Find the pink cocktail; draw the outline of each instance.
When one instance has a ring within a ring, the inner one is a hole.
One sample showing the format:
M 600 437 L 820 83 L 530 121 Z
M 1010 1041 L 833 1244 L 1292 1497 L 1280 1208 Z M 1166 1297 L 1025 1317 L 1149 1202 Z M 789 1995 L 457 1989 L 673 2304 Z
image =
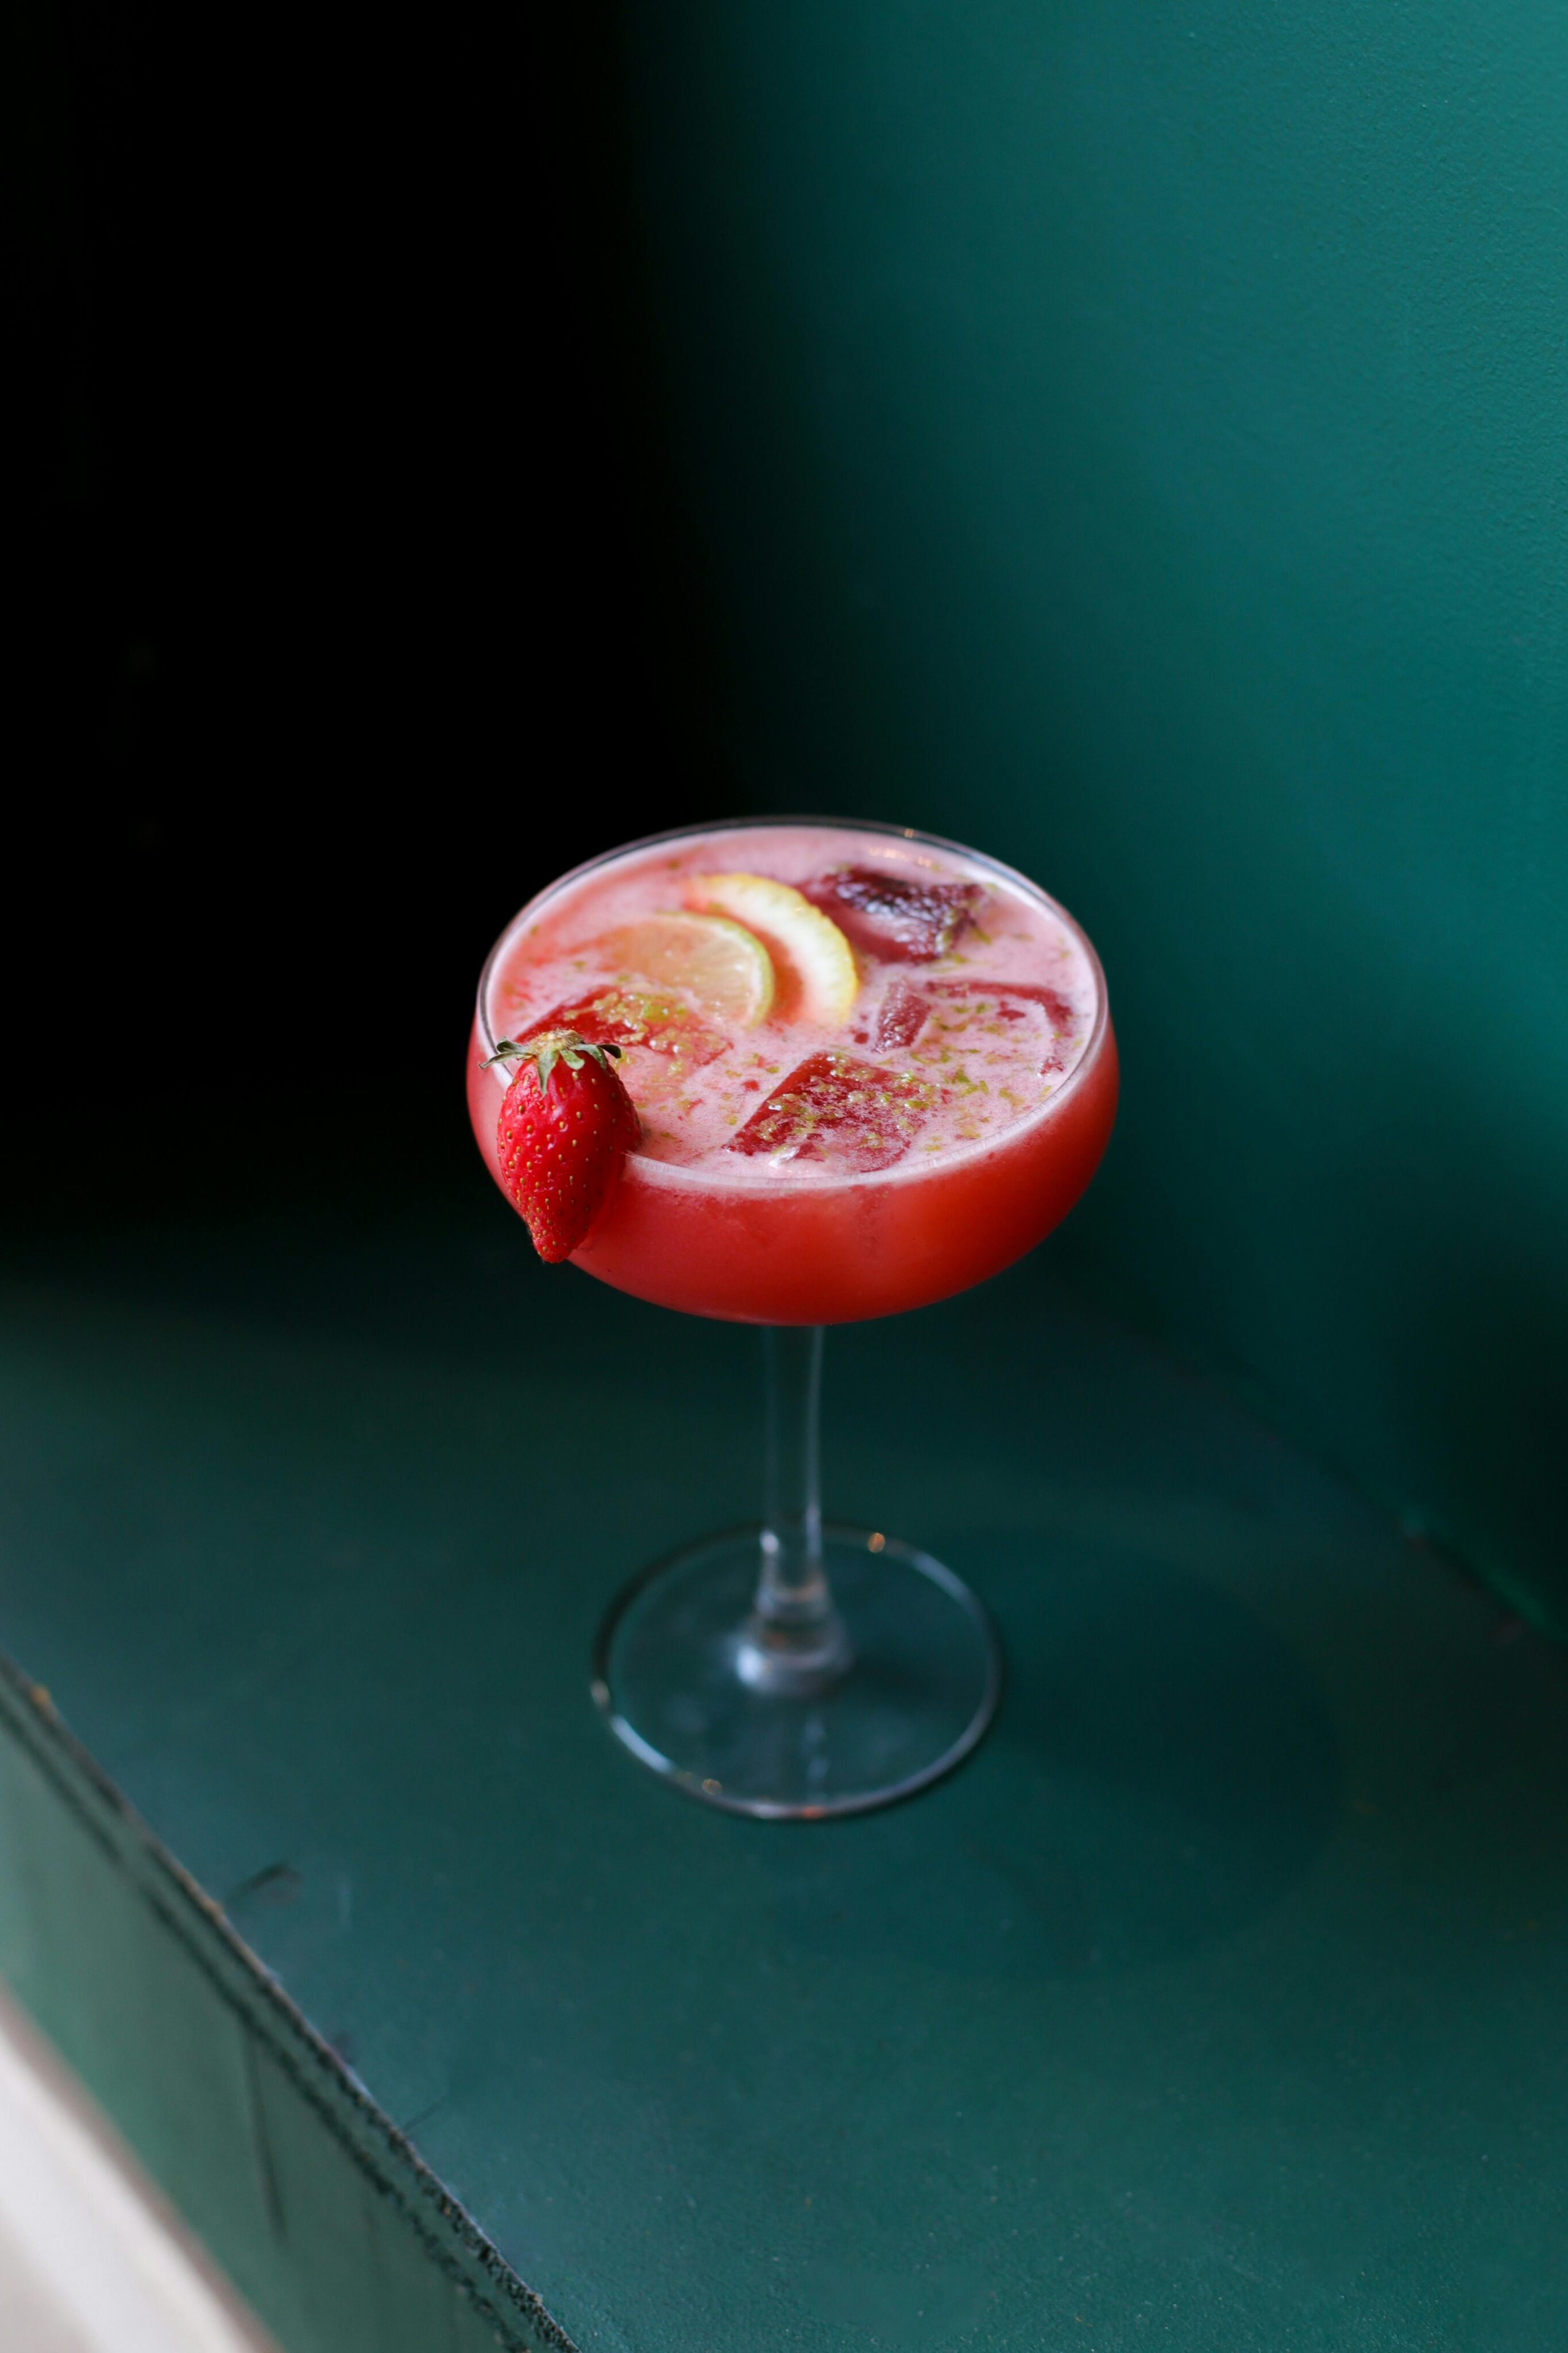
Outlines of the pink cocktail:
M 769 1495 L 761 1528 L 693 1547 L 639 1579 L 605 1624 L 594 1688 L 616 1733 L 642 1760 L 710 1801 L 751 1813 L 818 1815 L 862 1810 L 930 1780 L 974 1746 L 995 1703 L 994 1639 L 974 1598 L 939 1563 L 876 1532 L 822 1529 L 815 1469 L 822 1326 L 926 1305 L 994 1274 L 1032 1248 L 1074 1205 L 1098 1166 L 1115 1116 L 1118 1067 L 1102 975 L 1089 942 L 1064 911 L 1020 874 L 953 844 L 893 828 L 792 820 L 696 828 L 630 846 L 566 875 L 521 911 L 493 950 L 481 981 L 468 1077 L 477 1141 L 504 1191 L 497 1122 L 515 1066 L 494 1060 L 502 1043 L 563 1030 L 612 1050 L 642 1129 L 572 1261 L 598 1279 L 663 1306 L 770 1327 Z

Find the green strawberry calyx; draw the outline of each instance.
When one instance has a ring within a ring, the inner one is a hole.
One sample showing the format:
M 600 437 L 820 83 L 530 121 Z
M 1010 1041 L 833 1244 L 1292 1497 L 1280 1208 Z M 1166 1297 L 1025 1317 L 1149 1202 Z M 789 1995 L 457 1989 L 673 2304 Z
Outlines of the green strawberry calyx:
M 535 1066 L 541 1093 L 546 1090 L 558 1061 L 575 1071 L 586 1058 L 607 1071 L 613 1067 L 609 1058 L 619 1058 L 623 1049 L 612 1042 L 589 1042 L 573 1029 L 550 1029 L 520 1042 L 506 1039 L 499 1039 L 495 1053 L 486 1060 L 484 1067 L 509 1066 L 531 1060 Z

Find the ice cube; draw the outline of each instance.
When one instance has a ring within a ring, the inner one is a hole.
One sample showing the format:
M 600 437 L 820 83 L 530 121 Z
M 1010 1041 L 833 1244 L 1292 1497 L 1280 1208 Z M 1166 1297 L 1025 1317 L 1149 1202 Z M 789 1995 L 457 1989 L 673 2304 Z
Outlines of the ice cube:
M 677 998 L 613 984 L 557 1008 L 535 1022 L 523 1033 L 525 1039 L 554 1028 L 574 1028 L 588 1043 L 619 1045 L 623 1050 L 622 1071 L 633 1093 L 647 1102 L 681 1083 L 686 1074 L 712 1061 L 728 1050 L 731 1041 L 720 1031 L 704 1023 Z
M 826 912 L 860 946 L 888 961 L 930 961 L 949 953 L 968 925 L 985 892 L 979 883 L 942 883 L 868 867 L 847 867 L 830 871 L 805 888 L 805 894 Z
M 1064 1069 L 1081 1026 L 1070 1001 L 1059 991 L 1042 984 L 996 981 L 978 977 L 923 984 L 927 1000 L 942 999 L 944 1026 L 956 1043 L 963 1043 L 966 1030 L 984 1031 L 988 1024 L 1005 1024 L 1022 1037 L 1021 1024 L 1032 1028 L 1040 1075 Z
M 725 1148 L 749 1155 L 766 1155 L 782 1163 L 799 1161 L 830 1164 L 850 1174 L 887 1168 L 907 1153 L 933 1112 L 952 1099 L 946 1089 L 839 1051 L 826 1050 L 809 1055 L 765 1098 Z
M 930 1016 L 930 998 L 902 977 L 894 978 L 882 1001 L 869 1041 L 879 1052 L 911 1047 Z

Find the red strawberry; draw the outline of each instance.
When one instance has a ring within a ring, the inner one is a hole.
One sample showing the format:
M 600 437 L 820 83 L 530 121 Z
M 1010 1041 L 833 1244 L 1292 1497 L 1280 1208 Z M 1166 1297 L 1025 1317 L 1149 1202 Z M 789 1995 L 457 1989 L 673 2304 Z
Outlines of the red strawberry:
M 501 1104 L 497 1134 L 502 1186 L 528 1225 L 537 1252 L 549 1263 L 566 1259 L 585 1239 L 626 1157 L 640 1139 L 636 1106 L 611 1064 L 621 1050 L 613 1043 L 590 1043 L 572 1029 L 554 1029 L 519 1043 L 503 1039 L 492 1060 L 520 1066 Z

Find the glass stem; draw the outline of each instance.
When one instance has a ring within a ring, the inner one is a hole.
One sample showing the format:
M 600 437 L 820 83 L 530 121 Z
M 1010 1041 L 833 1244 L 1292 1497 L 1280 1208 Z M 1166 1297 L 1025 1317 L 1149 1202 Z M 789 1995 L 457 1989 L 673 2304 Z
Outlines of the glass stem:
M 823 1328 L 784 1326 L 764 1329 L 765 1411 L 765 1484 L 759 1578 L 752 1612 L 742 1633 L 737 1663 L 744 1680 L 759 1688 L 801 1696 L 822 1689 L 840 1676 L 851 1661 L 850 1643 L 833 1601 L 823 1564 L 820 1493 L 820 1405 Z

